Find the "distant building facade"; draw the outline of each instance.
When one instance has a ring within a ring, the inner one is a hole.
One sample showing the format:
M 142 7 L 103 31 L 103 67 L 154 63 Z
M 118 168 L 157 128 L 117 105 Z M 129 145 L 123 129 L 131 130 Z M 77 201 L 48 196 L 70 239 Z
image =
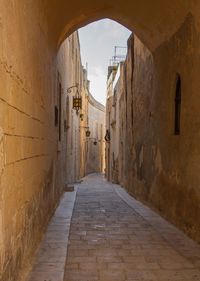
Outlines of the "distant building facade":
M 86 172 L 87 174 L 96 172 L 99 173 L 103 173 L 105 169 L 105 142 L 104 138 L 105 134 L 105 108 L 102 104 L 95 100 L 93 96 L 89 93 L 88 96 L 88 124 L 90 132 L 90 137 L 88 138 L 87 147 L 87 151 Z
M 57 126 L 58 134 L 58 156 L 60 159 L 62 170 L 62 176 L 66 183 L 71 183 L 75 182 L 89 173 L 96 172 L 103 172 L 105 165 L 105 144 L 104 140 L 105 128 L 105 107 L 94 99 L 89 90 L 89 82 L 87 78 L 87 72 L 83 67 L 81 62 L 80 47 L 78 32 L 74 32 L 71 36 L 66 39 L 62 45 L 58 53 L 58 63 L 57 65 L 58 81 L 57 89 L 55 99 L 55 125 Z M 78 110 L 73 109 L 73 97 L 81 97 L 81 108 Z
M 106 149 L 106 175 L 108 179 L 113 182 L 117 183 L 121 182 L 119 177 L 123 175 L 122 167 L 123 155 L 122 157 L 123 151 L 123 144 L 122 139 L 124 136 L 123 132 L 120 132 L 123 126 L 122 124 L 122 117 L 121 110 L 122 103 L 120 103 L 121 95 L 123 89 L 123 85 L 122 81 L 123 77 L 123 61 L 118 66 L 114 65 L 109 67 L 109 70 L 107 84 L 107 92 L 106 115 L 106 138 L 107 142 Z

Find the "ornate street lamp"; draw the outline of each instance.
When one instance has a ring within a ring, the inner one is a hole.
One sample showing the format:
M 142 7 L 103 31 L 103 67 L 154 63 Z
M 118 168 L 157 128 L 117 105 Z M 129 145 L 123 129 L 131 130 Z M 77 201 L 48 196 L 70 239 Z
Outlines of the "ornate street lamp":
M 107 128 L 105 138 L 106 143 L 107 142 L 109 142 L 111 138 L 110 136 L 110 132 Z
M 82 112 L 80 115 L 80 120 L 83 121 L 84 119 L 84 114 Z
M 73 88 L 76 88 L 76 93 L 74 97 L 73 95 L 73 109 L 76 110 L 77 115 L 79 111 L 82 107 L 82 99 L 79 93 L 79 86 L 77 82 L 77 84 L 72 86 L 67 89 L 67 92 L 68 94 L 71 93 Z
M 86 136 L 86 137 L 90 137 L 91 132 L 90 131 L 88 126 L 80 126 L 80 128 L 83 128 L 87 130 L 85 132 Z
M 86 137 L 90 137 L 91 131 L 90 133 L 89 128 L 86 132 Z

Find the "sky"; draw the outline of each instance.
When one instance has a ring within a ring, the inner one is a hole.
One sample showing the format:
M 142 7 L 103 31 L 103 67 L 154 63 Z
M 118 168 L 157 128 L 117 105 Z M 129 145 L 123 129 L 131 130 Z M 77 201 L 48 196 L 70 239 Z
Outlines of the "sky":
M 82 63 L 86 69 L 86 62 L 88 65 L 88 78 L 91 82 L 90 83 L 90 91 L 94 98 L 105 105 L 106 99 L 106 91 L 107 69 L 110 63 L 110 59 L 114 56 L 114 47 L 117 46 L 127 47 L 127 41 L 131 33 L 128 29 L 114 21 L 108 19 L 104 19 L 99 21 L 94 22 L 80 29 L 79 30 L 79 35 L 81 51 Z M 126 54 L 126 49 L 118 49 L 118 54 Z

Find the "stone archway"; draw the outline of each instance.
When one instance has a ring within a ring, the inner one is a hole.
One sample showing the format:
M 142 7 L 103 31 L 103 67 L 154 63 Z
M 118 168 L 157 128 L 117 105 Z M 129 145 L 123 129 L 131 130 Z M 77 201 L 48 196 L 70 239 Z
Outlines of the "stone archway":
M 169 38 L 181 25 L 184 21 L 186 15 L 190 12 L 192 5 L 180 0 L 169 2 L 164 2 L 160 0 L 148 1 L 126 1 L 126 3 L 120 0 L 116 1 L 113 0 L 109 1 L 93 1 L 89 0 L 79 3 L 78 1 L 70 2 L 62 0 L 56 1 L 53 0 L 46 5 L 49 25 L 50 29 L 55 40 L 60 44 L 70 33 L 87 24 L 95 20 L 98 20 L 104 18 L 110 18 L 120 23 L 133 31 L 148 48 L 154 49 Z

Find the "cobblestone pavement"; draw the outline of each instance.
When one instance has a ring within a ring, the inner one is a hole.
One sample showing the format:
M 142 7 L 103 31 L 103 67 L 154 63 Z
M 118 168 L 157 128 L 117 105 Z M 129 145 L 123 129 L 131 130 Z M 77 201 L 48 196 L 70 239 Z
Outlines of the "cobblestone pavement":
M 139 202 L 139 208 L 133 200 L 132 208 L 121 197 L 119 193 L 115 191 L 115 186 L 105 181 L 101 175 L 89 175 L 78 188 L 77 195 L 72 220 L 68 245 L 67 261 L 65 269 L 65 281 L 122 281 L 126 280 L 137 281 L 200 281 L 200 249 L 198 245 L 160 217 Z

